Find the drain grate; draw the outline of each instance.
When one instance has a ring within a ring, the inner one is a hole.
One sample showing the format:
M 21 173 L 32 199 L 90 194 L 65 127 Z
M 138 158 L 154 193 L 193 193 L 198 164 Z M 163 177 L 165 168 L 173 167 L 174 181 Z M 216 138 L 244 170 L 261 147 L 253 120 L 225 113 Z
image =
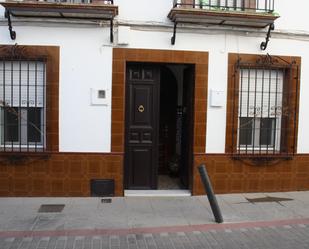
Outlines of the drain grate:
M 103 198 L 105 199 L 101 199 L 101 203 L 112 203 L 112 199 L 110 198 Z
M 62 212 L 65 206 L 64 204 L 42 204 L 39 209 L 38 212 L 41 213 L 58 213 Z
M 279 203 L 277 202 L 287 201 L 291 201 L 294 199 L 286 198 L 275 197 L 269 196 L 265 196 L 267 197 L 257 198 L 246 198 L 250 203 L 254 203 L 271 202 L 275 202 Z

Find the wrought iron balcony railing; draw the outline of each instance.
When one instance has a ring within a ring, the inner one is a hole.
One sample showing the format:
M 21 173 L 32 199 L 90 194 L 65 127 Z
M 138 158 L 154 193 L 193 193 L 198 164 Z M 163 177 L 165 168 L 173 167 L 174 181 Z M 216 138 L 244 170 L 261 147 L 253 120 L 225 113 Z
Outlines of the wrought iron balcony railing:
M 188 8 L 201 9 L 217 11 L 240 11 L 247 12 L 245 11 L 264 13 L 272 13 L 274 10 L 274 0 L 173 0 L 173 8 Z
M 269 41 L 271 31 L 274 30 L 274 21 L 280 16 L 274 12 L 274 0 L 173 0 L 173 7 L 169 12 L 168 17 L 174 24 L 173 35 L 171 39 L 171 44 L 174 45 L 176 39 L 177 25 L 181 23 L 183 24 L 190 23 L 190 25 L 195 24 L 199 25 L 224 26 L 255 29 L 263 29 L 268 27 L 268 30 L 265 42 L 261 42 L 260 49 L 265 50 Z

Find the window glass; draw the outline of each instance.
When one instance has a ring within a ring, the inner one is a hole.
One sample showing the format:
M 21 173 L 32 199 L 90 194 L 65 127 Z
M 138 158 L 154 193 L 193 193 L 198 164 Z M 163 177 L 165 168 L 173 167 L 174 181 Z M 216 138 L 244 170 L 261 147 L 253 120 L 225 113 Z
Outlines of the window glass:
M 41 142 L 42 131 L 41 122 L 41 108 L 28 108 L 28 117 L 27 121 L 28 133 L 28 141 L 30 142 L 34 142 L 38 143 Z
M 8 110 L 4 110 L 4 116 L 3 118 L 5 121 L 4 138 L 5 142 L 17 142 L 19 139 L 18 119 L 19 114 L 18 112 L 18 108 L 12 108 Z
M 240 125 L 239 123 L 240 128 L 239 137 L 239 144 L 242 145 L 252 145 L 253 138 L 252 137 L 253 131 L 252 133 L 253 123 L 253 118 L 243 117 L 241 117 L 240 120 Z
M 260 129 L 260 141 L 261 145 L 266 146 L 273 146 L 274 144 L 273 137 L 274 139 L 275 133 L 275 119 L 273 118 L 263 118 L 262 120 L 261 118 Z

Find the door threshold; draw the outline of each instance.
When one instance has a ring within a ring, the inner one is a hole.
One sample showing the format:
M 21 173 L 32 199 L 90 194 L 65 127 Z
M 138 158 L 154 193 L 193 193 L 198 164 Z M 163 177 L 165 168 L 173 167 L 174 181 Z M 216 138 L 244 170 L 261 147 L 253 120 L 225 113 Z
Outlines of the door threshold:
M 124 190 L 124 196 L 129 197 L 182 197 L 191 196 L 191 191 L 187 190 Z

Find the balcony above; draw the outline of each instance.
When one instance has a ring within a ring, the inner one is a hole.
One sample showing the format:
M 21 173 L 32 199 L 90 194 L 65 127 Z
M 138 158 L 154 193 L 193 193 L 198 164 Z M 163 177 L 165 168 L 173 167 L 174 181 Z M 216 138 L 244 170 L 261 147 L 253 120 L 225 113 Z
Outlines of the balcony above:
M 247 28 L 262 29 L 269 27 L 266 40 L 261 46 L 261 50 L 265 50 L 270 37 L 270 33 L 274 28 L 274 22 L 279 16 L 274 13 L 274 0 L 173 0 L 173 7 L 169 12 L 168 17 L 174 24 L 174 29 L 173 36 L 171 40 L 171 44 L 175 44 L 177 24 L 182 23 L 184 24 L 212 26 L 229 26 L 241 28 Z
M 12 25 L 11 16 L 17 18 L 37 18 L 60 19 L 74 19 L 96 21 L 109 21 L 110 29 L 110 39 L 113 43 L 113 20 L 116 15 L 118 15 L 118 6 L 113 6 L 113 0 L 76 0 L 34 1 L 28 1 L 8 1 L 0 3 L 5 9 L 5 15 L 8 20 L 8 23 L 11 39 L 15 40 L 17 34 L 12 29 Z
M 113 5 L 113 0 L 106 1 L 102 0 L 96 0 L 92 1 L 29 1 L 10 1 L 2 2 L 1 4 L 12 16 L 17 17 L 24 17 L 57 18 L 78 18 L 83 19 L 102 20 L 109 20 L 115 17 L 118 13 L 118 7 Z
M 238 27 L 260 28 L 264 28 L 273 23 L 280 16 L 274 15 L 274 0 L 174 0 L 173 7 L 167 16 L 174 22 L 181 23 L 216 25 L 222 25 Z

